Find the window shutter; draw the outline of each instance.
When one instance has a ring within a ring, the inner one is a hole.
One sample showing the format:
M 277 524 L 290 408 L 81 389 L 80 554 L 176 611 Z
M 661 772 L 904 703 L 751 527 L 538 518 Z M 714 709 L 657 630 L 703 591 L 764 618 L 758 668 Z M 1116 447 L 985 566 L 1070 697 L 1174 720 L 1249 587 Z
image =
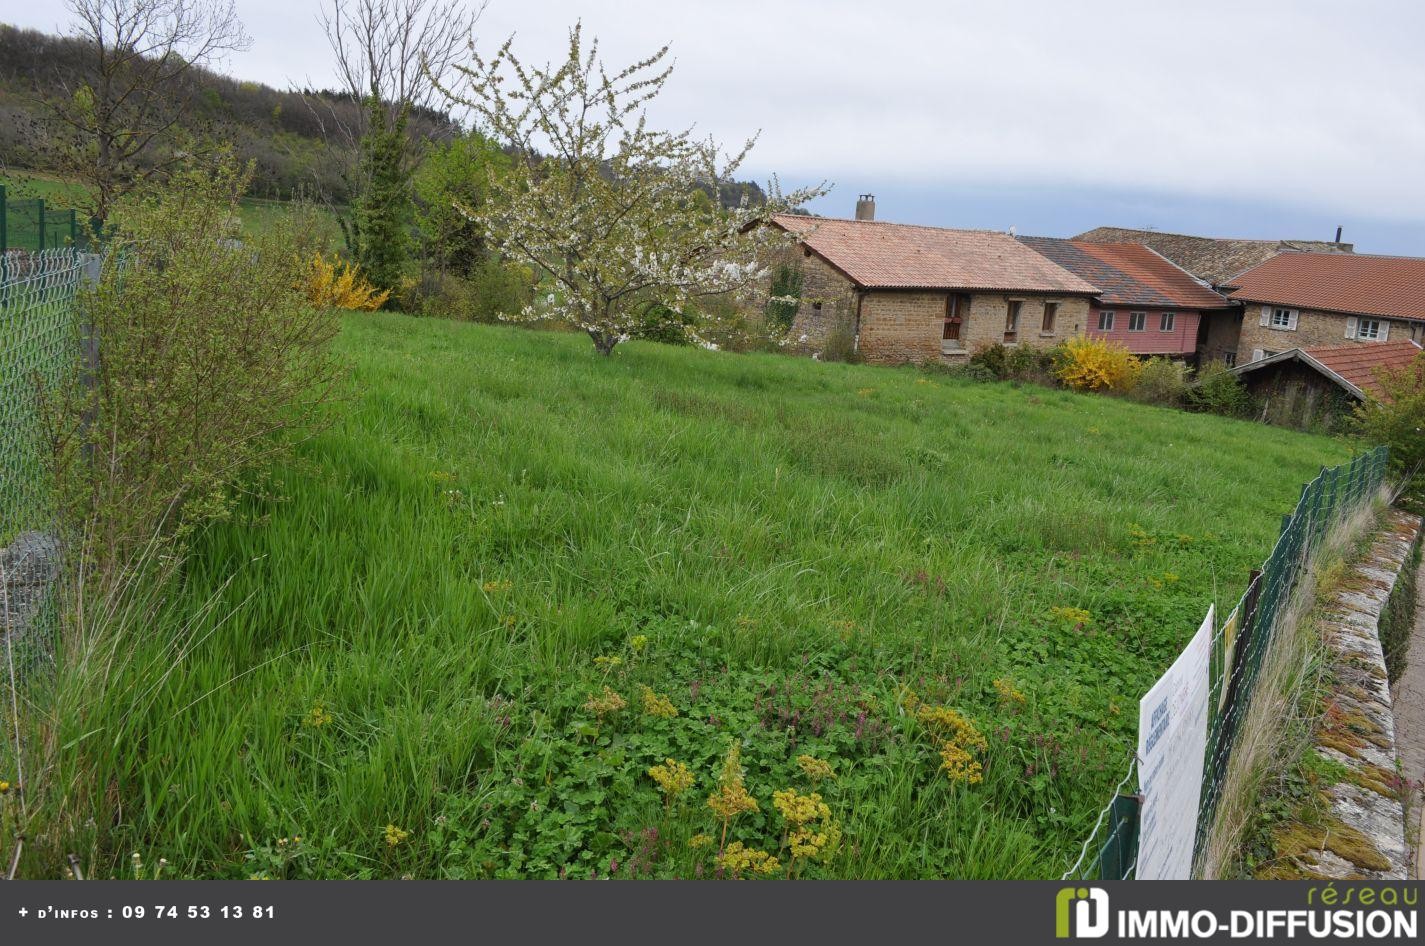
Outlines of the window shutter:
M 1260 325 L 1267 328 L 1270 324 L 1271 316 L 1271 307 L 1265 304 L 1262 308 L 1260 319 Z
M 1384 342 L 1388 340 L 1390 326 L 1390 322 L 1386 320 L 1381 320 L 1380 325 L 1379 341 Z
M 1349 339 L 1351 338 L 1355 338 L 1357 326 L 1357 317 L 1348 317 L 1346 321 L 1345 337 Z
M 1289 321 L 1288 330 L 1295 331 L 1297 327 L 1299 312 L 1296 310 L 1291 310 L 1289 314 Z
M 1264 349 L 1253 349 L 1252 361 L 1262 360 L 1264 356 Z

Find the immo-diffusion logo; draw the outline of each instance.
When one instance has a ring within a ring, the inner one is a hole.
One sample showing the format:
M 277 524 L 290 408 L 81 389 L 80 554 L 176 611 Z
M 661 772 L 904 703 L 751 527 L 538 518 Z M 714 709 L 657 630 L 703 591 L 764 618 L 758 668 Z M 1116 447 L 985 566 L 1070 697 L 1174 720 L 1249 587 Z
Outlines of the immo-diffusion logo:
M 1066 887 L 1059 891 L 1056 898 L 1056 938 L 1097 938 L 1105 936 L 1109 930 L 1109 899 L 1106 891 L 1094 888 L 1081 888 Z
M 1267 939 L 1416 939 L 1418 935 L 1417 890 L 1389 886 L 1341 889 L 1305 889 L 1306 908 L 1213 909 L 1209 908 L 1144 909 L 1122 908 L 1110 911 L 1109 896 L 1106 890 L 1089 887 L 1063 887 L 1056 894 L 1055 938 L 1098 939 L 1113 933 L 1119 939 L 1209 939 L 1215 937 L 1258 940 Z M 1207 887 L 1194 886 L 1194 892 L 1206 896 Z

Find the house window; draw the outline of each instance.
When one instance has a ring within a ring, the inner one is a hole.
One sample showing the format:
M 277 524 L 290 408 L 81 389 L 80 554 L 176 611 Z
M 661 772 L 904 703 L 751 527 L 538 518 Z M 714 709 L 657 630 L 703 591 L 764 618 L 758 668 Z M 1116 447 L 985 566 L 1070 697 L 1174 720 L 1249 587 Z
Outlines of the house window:
M 1161 314 L 1160 327 L 1160 332 L 1173 332 L 1175 325 L 1175 313 L 1171 312 L 1165 312 Z
M 953 349 L 961 347 L 960 342 L 963 324 L 969 309 L 969 297 L 955 294 L 947 295 L 945 314 L 942 335 L 943 348 Z
M 1004 335 L 1004 341 L 1011 344 L 1017 340 L 1017 336 L 1020 313 L 1022 306 L 1022 302 L 1018 300 L 1010 300 L 1008 304 Z
M 1412 324 L 1411 337 L 1413 341 L 1420 343 L 1425 340 L 1425 322 L 1417 322 Z
M 1380 320 L 1374 319 L 1360 319 L 1357 324 L 1357 339 L 1372 340 L 1379 339 L 1381 335 L 1381 324 Z
M 1045 302 L 1044 307 L 1042 326 L 1042 333 L 1051 334 L 1055 331 L 1055 324 L 1058 306 L 1058 302 Z
M 1295 330 L 1297 322 L 1297 310 L 1279 307 L 1274 307 L 1271 311 L 1269 326 L 1275 329 Z
M 1236 367 L 1237 354 L 1235 350 L 1229 351 L 1224 350 L 1221 355 L 1223 363 L 1228 367 Z
M 1141 332 L 1145 330 L 1146 320 L 1146 312 L 1131 312 L 1129 316 L 1129 321 L 1128 330 L 1131 332 Z
M 1104 332 L 1111 332 L 1114 328 L 1115 313 L 1112 311 L 1102 311 L 1099 313 L 1098 326 L 1098 330 Z

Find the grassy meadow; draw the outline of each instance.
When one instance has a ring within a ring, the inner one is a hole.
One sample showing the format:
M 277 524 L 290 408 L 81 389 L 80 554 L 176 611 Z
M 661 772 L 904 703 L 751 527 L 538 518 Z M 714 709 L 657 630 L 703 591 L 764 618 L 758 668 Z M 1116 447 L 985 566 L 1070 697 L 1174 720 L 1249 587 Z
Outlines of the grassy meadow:
M 74 788 L 73 803 L 95 816 L 79 844 L 101 871 L 127 875 L 130 852 L 176 876 L 713 877 L 722 844 L 778 858 L 760 874 L 847 877 L 1057 877 L 1071 861 L 1130 758 L 1139 697 L 1178 652 L 1213 602 L 1234 603 L 1306 479 L 1347 455 L 1341 444 L 1274 428 L 1046 389 L 958 381 L 942 374 L 628 343 L 603 360 L 584 337 L 378 314 L 348 316 L 339 346 L 351 369 L 331 426 L 302 447 L 300 461 L 276 476 L 282 501 L 254 497 L 196 539 L 179 588 L 133 627 L 133 649 L 114 659 L 104 692 L 65 707 L 54 737 L 72 748 L 69 763 L 105 788 Z M 706 804 L 734 742 L 756 807 L 723 821 Z M 819 793 L 826 810 L 789 826 L 774 791 Z M 663 768 L 670 796 L 648 772 L 671 758 L 688 769 Z M 798 825 L 824 836 L 793 850 Z
M 38 172 L 24 171 L 7 171 L 0 174 L 0 185 L 6 185 L 8 199 L 13 201 L 41 198 L 45 200 L 50 210 L 66 210 L 77 205 L 80 198 L 80 186 L 69 180 Z M 280 201 L 249 197 L 240 201 L 239 214 L 243 228 L 251 232 L 265 232 L 290 213 L 290 204 Z M 319 219 L 323 227 L 323 236 L 334 244 L 340 244 L 341 234 L 337 220 L 329 214 L 323 214 Z M 12 242 L 19 239 L 18 235 L 12 235 Z M 80 220 L 81 229 L 85 223 Z

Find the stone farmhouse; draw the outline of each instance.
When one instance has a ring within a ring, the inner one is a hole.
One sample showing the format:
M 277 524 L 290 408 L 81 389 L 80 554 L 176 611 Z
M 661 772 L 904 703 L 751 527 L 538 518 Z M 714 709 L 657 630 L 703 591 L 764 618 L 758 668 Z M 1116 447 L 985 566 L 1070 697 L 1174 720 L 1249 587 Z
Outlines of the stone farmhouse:
M 1402 340 L 1425 341 L 1425 259 L 1354 254 L 1296 252 L 1279 254 L 1227 280 L 1223 286 L 1229 298 L 1245 305 L 1239 345 L 1239 364 L 1257 361 L 1290 349 L 1306 349 L 1350 343 L 1370 345 Z
M 1020 237 L 1021 241 L 1057 264 L 1098 287 L 1101 293 L 1091 301 L 1086 334 L 1119 342 L 1140 356 L 1160 355 L 1187 359 L 1212 351 L 1217 337 L 1234 335 L 1239 327 L 1237 306 L 1149 247 L 1139 243 L 1100 243 L 1037 237 Z
M 797 237 L 771 264 L 800 274 L 801 295 L 790 333 L 802 350 L 823 351 L 836 336 L 871 363 L 960 362 L 987 344 L 1049 348 L 1078 333 L 1122 342 L 1134 353 L 1244 366 L 1285 352 L 1409 340 L 1425 343 L 1425 259 L 1355 254 L 1352 244 L 1334 241 L 1224 239 L 1105 227 L 1066 240 L 875 221 L 873 197 L 862 194 L 853 220 L 786 214 L 773 217 L 773 225 Z
M 994 343 L 1051 347 L 1086 328 L 1091 301 L 1099 289 L 1003 232 L 949 229 L 873 221 L 868 197 L 858 203 L 859 220 L 787 215 L 774 216 L 773 224 L 800 237 L 798 244 L 774 265 L 798 265 L 803 278 L 801 302 L 790 333 L 807 347 L 818 350 L 834 332 L 849 331 L 861 356 L 872 363 L 963 361 L 978 347 Z

